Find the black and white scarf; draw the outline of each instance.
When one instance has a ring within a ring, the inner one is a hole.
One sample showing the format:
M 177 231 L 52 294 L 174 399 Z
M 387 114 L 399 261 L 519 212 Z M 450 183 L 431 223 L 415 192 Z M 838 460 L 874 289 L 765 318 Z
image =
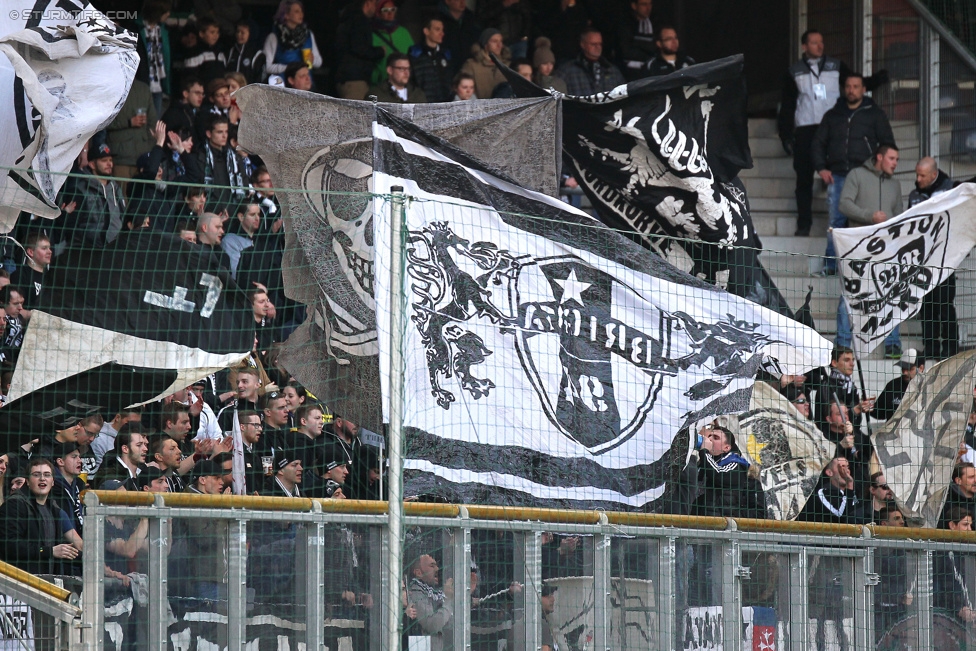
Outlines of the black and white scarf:
M 243 197 L 243 192 L 244 182 L 242 173 L 239 167 L 237 157 L 233 151 L 229 148 L 225 148 L 227 169 L 228 173 L 229 183 L 233 190 L 233 195 L 237 198 Z M 213 184 L 214 178 L 213 172 L 215 163 L 214 160 L 214 153 L 208 140 L 205 144 L 206 160 L 204 172 L 204 183 L 208 185 Z
M 304 23 L 298 25 L 293 29 L 289 29 L 285 24 L 281 23 L 278 26 L 280 36 L 279 41 L 280 45 L 285 49 L 302 49 L 308 37 L 308 26 Z
M 411 589 L 417 589 L 423 593 L 431 600 L 435 608 L 442 606 L 445 600 L 445 594 L 441 589 L 436 589 L 428 584 L 416 578 L 412 578 L 410 585 Z
M 154 93 L 159 93 L 163 92 L 161 81 L 166 78 L 165 64 L 164 61 L 160 25 L 148 26 L 145 27 L 150 90 Z

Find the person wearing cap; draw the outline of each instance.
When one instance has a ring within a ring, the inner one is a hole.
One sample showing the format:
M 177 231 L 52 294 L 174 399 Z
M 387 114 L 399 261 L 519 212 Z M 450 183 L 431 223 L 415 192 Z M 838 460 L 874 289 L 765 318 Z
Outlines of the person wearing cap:
M 564 64 L 557 69 L 556 74 L 565 81 L 570 95 L 581 96 L 593 95 L 602 92 L 606 92 L 626 83 L 621 71 L 603 56 L 603 37 L 600 31 L 591 27 L 583 31 L 579 40 L 580 52 L 577 58 Z
M 275 474 L 273 479 L 264 495 L 280 497 L 303 497 L 299 486 L 303 478 L 303 468 L 302 451 L 294 449 L 288 450 L 283 449 L 276 451 L 274 460 Z
M 325 435 L 326 440 L 338 445 L 344 450 L 350 465 L 349 471 L 353 479 L 347 483 L 346 496 L 352 499 L 359 499 L 365 490 L 363 483 L 364 478 L 360 469 L 363 446 L 359 436 L 360 430 L 359 426 L 339 414 L 332 414 L 331 427 L 326 430 Z
M 103 144 L 88 152 L 88 163 L 91 174 L 79 179 L 76 184 L 76 210 L 66 215 L 65 236 L 69 248 L 88 250 L 95 248 L 101 248 L 115 240 L 123 227 L 123 216 L 126 204 L 122 188 L 111 178 L 114 174 L 113 153 L 108 144 Z
M 446 102 L 451 100 L 452 94 L 451 84 L 453 73 L 452 58 L 456 55 L 443 47 L 444 33 L 444 24 L 441 18 L 435 16 L 427 19 L 422 30 L 424 38 L 421 43 L 416 44 L 410 48 L 409 53 L 413 80 L 416 86 L 422 90 L 429 102 Z
M 227 597 L 227 545 L 228 525 L 226 520 L 198 518 L 180 518 L 174 522 L 174 538 L 181 549 L 185 549 L 178 560 L 186 566 L 185 576 L 189 578 L 189 585 L 184 588 L 186 596 L 207 602 L 225 601 Z M 203 459 L 195 464 L 191 473 L 192 481 L 184 492 L 189 494 L 218 496 L 223 490 L 222 467 L 210 459 Z
M 344 486 L 349 475 L 349 460 L 344 448 L 337 443 L 333 442 L 322 447 L 319 451 L 319 460 L 316 465 L 308 467 L 305 471 L 306 485 L 305 483 L 306 494 L 310 497 L 319 498 L 346 499 L 344 492 Z
M 491 98 L 496 87 L 506 81 L 505 77 L 492 60 L 489 54 L 493 54 L 507 66 L 511 60 L 511 54 L 504 46 L 502 34 L 498 29 L 488 28 L 483 30 L 479 39 L 479 48 L 475 50 L 471 58 L 467 59 L 460 70 L 471 75 L 475 81 L 475 92 L 477 97 L 486 99 Z
M 901 370 L 900 376 L 889 381 L 884 388 L 877 401 L 873 415 L 877 418 L 887 421 L 894 415 L 901 403 L 902 398 L 910 383 L 919 372 L 924 372 L 925 360 L 920 355 L 917 349 L 909 348 L 902 353 L 900 360 L 893 365 Z
M 172 492 L 170 477 L 160 468 L 153 466 L 149 466 L 137 477 L 137 484 L 140 491 L 157 493 L 168 492 Z
M 52 455 L 56 469 L 54 480 L 54 486 L 51 493 L 50 499 L 70 517 L 79 536 L 83 536 L 84 508 L 80 495 L 87 487 L 86 483 L 79 478 L 82 468 L 82 457 L 77 443 L 70 442 L 61 444 L 55 455 Z
M 68 541 L 67 533 L 72 527 L 70 518 L 50 498 L 56 470 L 49 459 L 34 457 L 26 465 L 26 482 L 24 490 L 12 494 L 0 507 L 0 559 L 32 574 L 62 574 L 64 569 L 62 565 L 80 557 L 80 537 L 75 545 Z
M 808 396 L 802 386 L 798 386 L 794 384 L 790 384 L 782 389 L 781 393 L 796 409 L 802 416 L 808 420 L 812 418 L 811 402 Z
M 562 93 L 567 94 L 566 82 L 558 77 L 553 75 L 556 59 L 551 47 L 551 41 L 542 35 L 536 39 L 532 61 L 533 71 L 533 83 L 545 89 L 551 88 Z

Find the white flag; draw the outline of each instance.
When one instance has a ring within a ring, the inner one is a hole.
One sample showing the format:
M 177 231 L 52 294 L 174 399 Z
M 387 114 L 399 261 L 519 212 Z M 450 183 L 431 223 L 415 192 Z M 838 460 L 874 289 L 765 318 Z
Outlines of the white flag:
M 678 271 L 644 249 L 556 199 L 520 188 L 417 128 L 380 111 L 374 130 L 374 188 L 378 195 L 389 195 L 393 186 L 403 186 L 410 199 L 406 214 L 406 266 L 403 287 L 390 287 L 390 202 L 375 200 L 376 296 L 384 409 L 391 398 L 389 310 L 393 300 L 405 300 L 407 315 L 404 325 L 405 491 L 497 503 L 644 506 L 664 495 L 673 459 L 666 458 L 678 432 L 701 417 L 747 410 L 754 377 L 767 357 L 790 375 L 827 363 L 832 345 L 810 328 Z
M 109 124 L 121 108 L 129 92 L 139 61 L 136 51 L 136 36 L 120 27 L 82 0 L 41 0 L 34 3 L 5 3 L 0 21 L 0 71 L 0 153 L 0 231 L 9 231 L 21 210 L 52 219 L 59 215 L 56 197 L 74 161 L 89 138 Z
M 950 191 L 936 196 L 883 223 L 855 228 L 833 229 L 832 235 L 840 262 L 839 267 L 843 281 L 843 297 L 851 318 L 853 348 L 857 356 L 871 353 L 897 325 L 919 312 L 923 297 L 951 275 L 976 244 L 976 184 L 965 183 Z

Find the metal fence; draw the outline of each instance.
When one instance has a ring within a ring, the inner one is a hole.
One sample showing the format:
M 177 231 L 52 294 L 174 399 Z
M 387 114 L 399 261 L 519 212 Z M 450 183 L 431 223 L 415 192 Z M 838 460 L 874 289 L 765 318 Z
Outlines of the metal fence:
M 728 519 L 407 503 L 403 524 L 409 550 L 419 544 L 441 567 L 441 584 L 454 583 L 445 605 L 451 616 L 437 634 L 419 630 L 407 611 L 417 606 L 414 593 L 392 605 L 385 600 L 387 575 L 378 564 L 389 541 L 385 505 L 324 500 L 132 494 L 88 492 L 80 646 L 70 648 L 105 649 L 278 648 L 385 649 L 385 630 L 403 634 L 403 648 L 468 649 L 540 648 L 544 638 L 569 649 L 847 649 L 970 648 L 976 631 L 945 608 L 946 558 L 962 577 L 960 588 L 976 595 L 976 558 L 972 534 L 894 528 L 817 525 Z M 111 559 L 112 520 L 146 521 L 146 547 L 135 556 L 147 578 L 145 595 L 106 579 L 104 567 Z M 369 607 L 338 608 L 329 602 L 335 590 L 336 531 L 353 531 L 360 562 L 367 564 Z M 193 524 L 211 526 L 217 545 L 195 537 L 195 554 L 217 557 L 225 573 L 211 594 L 194 596 L 181 582 L 190 577 L 174 575 L 173 568 L 185 560 L 180 531 L 201 530 Z M 503 564 L 520 589 L 491 605 L 479 585 L 494 562 Z M 292 551 L 279 541 L 272 560 L 260 545 L 269 528 L 294 532 Z M 266 577 L 274 573 L 275 598 L 269 601 Z M 566 540 L 575 541 L 572 553 L 552 552 L 567 547 Z M 137 605 L 119 607 L 126 598 Z

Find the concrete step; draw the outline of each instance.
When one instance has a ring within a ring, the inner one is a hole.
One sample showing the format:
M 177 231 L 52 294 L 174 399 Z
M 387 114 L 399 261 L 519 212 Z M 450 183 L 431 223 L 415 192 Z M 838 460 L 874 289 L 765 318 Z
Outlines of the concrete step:
M 774 119 L 754 119 L 748 119 L 748 127 L 749 137 L 778 137 L 777 121 Z
M 751 178 L 782 178 L 795 179 L 795 173 L 792 167 L 792 159 L 785 157 L 774 158 L 772 157 L 753 157 L 754 164 L 753 168 L 740 171 L 740 178 L 744 179 Z
M 763 198 L 787 198 L 794 195 L 795 185 L 795 180 L 792 178 L 751 178 L 746 188 L 751 201 L 752 197 Z
M 778 136 L 771 136 L 769 137 L 750 137 L 749 141 L 751 153 L 754 158 L 766 157 L 781 158 L 791 162 L 791 158 L 784 152 Z
M 753 214 L 765 212 L 778 213 L 795 214 L 796 210 L 796 202 L 792 191 L 789 196 L 779 197 L 773 197 L 749 196 L 750 209 Z M 817 195 L 815 185 L 815 192 L 812 204 L 812 209 L 815 217 L 817 214 L 826 215 L 827 211 L 827 203 L 825 194 Z M 752 180 L 745 182 L 747 194 Z

